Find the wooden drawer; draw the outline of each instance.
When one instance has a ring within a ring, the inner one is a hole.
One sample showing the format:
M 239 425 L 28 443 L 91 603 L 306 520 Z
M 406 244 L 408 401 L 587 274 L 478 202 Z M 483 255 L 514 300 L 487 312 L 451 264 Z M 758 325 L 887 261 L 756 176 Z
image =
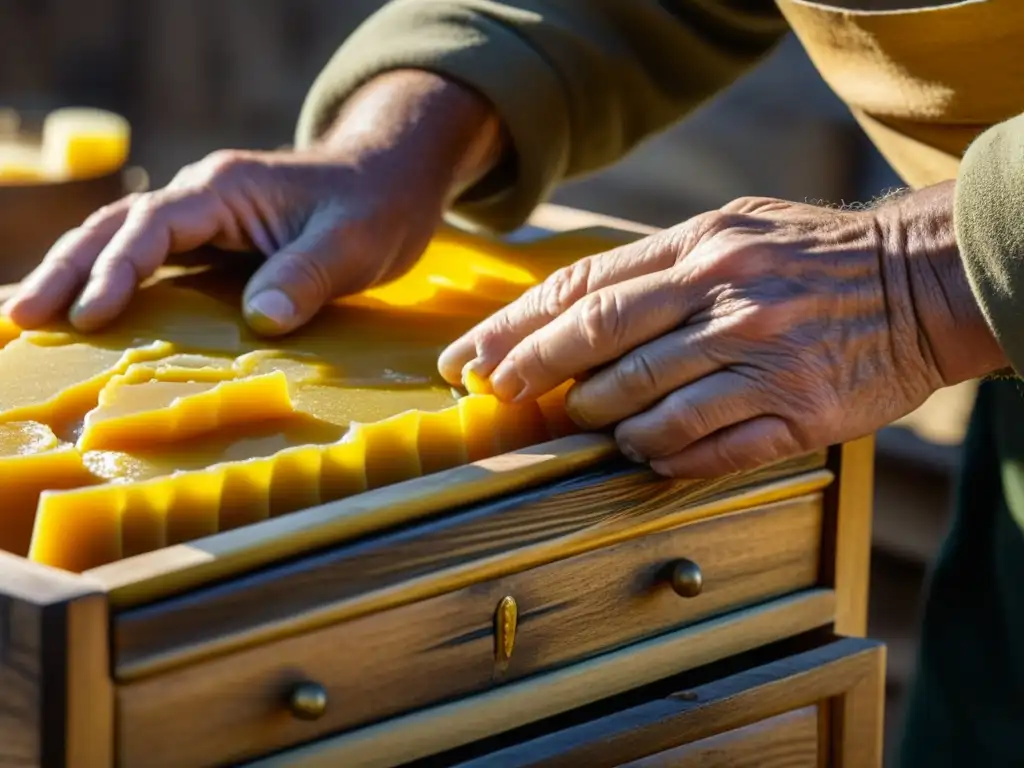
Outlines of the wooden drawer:
M 631 540 L 424 600 L 121 685 L 117 692 L 118 753 L 125 768 L 212 765 L 234 762 L 493 687 L 503 682 L 577 661 L 660 633 L 811 586 L 818 582 L 823 515 L 822 494 L 815 494 L 713 518 Z M 832 602 L 806 620 L 755 625 L 732 653 L 830 622 Z M 315 682 L 327 694 L 327 709 L 317 720 L 304 720 L 289 712 L 289 694 L 303 681 Z M 498 643 L 495 630 L 498 604 L 508 596 L 516 602 L 516 620 L 505 624 L 512 632 Z M 684 559 L 686 566 L 674 589 L 672 573 Z M 692 595 L 697 571 L 704 581 L 699 594 Z
M 499 765 L 503 768 L 611 768 L 615 766 L 642 768 L 880 768 L 882 757 L 885 649 L 880 643 L 863 639 L 834 638 L 830 642 L 690 688 L 673 688 L 674 681 L 663 681 L 648 693 L 600 702 L 589 720 L 583 711 L 574 724 L 559 729 L 555 720 L 544 733 L 508 745 L 509 737 L 493 739 L 407 767 L 484 768 Z M 317 761 L 292 761 L 296 768 L 313 768 Z
M 821 750 L 827 747 L 827 734 L 821 733 L 825 714 L 823 706 L 817 704 L 768 718 L 759 722 L 622 764 L 622 768 L 785 768 L 812 767 L 820 765 Z

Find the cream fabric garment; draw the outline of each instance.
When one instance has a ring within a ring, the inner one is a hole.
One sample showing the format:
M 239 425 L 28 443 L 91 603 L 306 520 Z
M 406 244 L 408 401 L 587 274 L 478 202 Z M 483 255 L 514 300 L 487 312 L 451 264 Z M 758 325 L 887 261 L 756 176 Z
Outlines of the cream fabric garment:
M 848 106 L 876 146 L 908 184 L 916 188 L 955 178 L 960 159 L 970 142 L 988 127 L 1024 112 L 1024 0 L 968 0 L 959 2 L 930 0 L 776 0 L 779 7 L 827 83 Z

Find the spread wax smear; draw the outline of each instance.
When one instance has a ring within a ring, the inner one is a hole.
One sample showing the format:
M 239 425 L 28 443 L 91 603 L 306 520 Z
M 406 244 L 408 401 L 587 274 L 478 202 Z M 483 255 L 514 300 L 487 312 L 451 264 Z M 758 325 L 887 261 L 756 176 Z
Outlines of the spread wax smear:
M 541 246 L 486 246 L 457 233 L 441 233 L 417 266 L 397 281 L 326 307 L 309 325 L 284 339 L 258 339 L 243 323 L 239 309 L 245 275 L 221 265 L 166 268 L 138 292 L 129 309 L 109 330 L 85 336 L 64 325 L 22 332 L 6 320 L 0 321 L 0 479 L 6 498 L 0 517 L 0 549 L 76 572 L 548 440 L 574 430 L 563 409 L 565 385 L 535 403 L 505 405 L 486 393 L 486 382 L 473 382 L 473 393 L 457 401 L 435 370 L 438 353 L 453 339 L 559 267 L 592 251 L 560 247 L 556 236 Z

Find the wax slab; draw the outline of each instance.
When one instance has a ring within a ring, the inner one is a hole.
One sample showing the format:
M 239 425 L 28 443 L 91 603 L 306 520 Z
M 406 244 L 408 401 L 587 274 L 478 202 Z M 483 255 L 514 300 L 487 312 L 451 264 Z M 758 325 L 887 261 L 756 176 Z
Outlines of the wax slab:
M 576 431 L 563 407 L 567 384 L 534 403 L 503 404 L 490 395 L 483 380 L 467 382 L 472 394 L 458 399 L 436 371 L 437 355 L 450 341 L 560 267 L 587 254 L 556 242 L 510 246 L 444 229 L 412 270 L 392 283 L 330 305 L 302 330 L 280 339 L 257 338 L 241 320 L 241 292 L 250 271 L 233 254 L 185 261 L 166 269 L 139 290 L 125 315 L 101 334 L 81 335 L 65 324 L 22 332 L 7 321 L 0 322 L 0 476 L 19 478 L 18 502 L 0 515 L 0 546 L 39 562 L 77 572 L 543 442 Z M 35 435 L 28 448 L 13 450 L 21 433 Z

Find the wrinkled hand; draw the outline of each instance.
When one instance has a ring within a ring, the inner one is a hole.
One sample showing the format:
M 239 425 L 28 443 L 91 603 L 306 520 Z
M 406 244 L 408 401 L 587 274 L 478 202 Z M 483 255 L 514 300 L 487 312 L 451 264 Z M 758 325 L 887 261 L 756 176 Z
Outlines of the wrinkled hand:
M 615 437 L 624 454 L 670 476 L 709 477 L 749 468 L 867 434 L 916 408 L 938 387 L 979 374 L 965 367 L 950 328 L 982 325 L 982 337 L 958 340 L 989 356 L 973 366 L 993 370 L 1006 363 L 973 302 L 956 253 L 950 189 L 867 211 L 838 211 L 768 199 L 745 199 L 630 245 L 583 260 L 559 272 L 452 345 L 440 359 L 441 373 L 452 383 L 459 381 L 467 366 L 489 379 L 496 395 L 504 400 L 531 399 L 573 377 L 578 381 L 566 398 L 571 417 L 587 429 L 615 426 Z M 956 288 L 970 306 L 944 308 Z M 949 335 L 940 350 L 934 335 Z
M 326 302 L 401 275 L 419 257 L 440 221 L 449 198 L 486 170 L 498 132 L 489 105 L 460 87 L 425 72 L 395 72 L 370 83 L 354 101 L 322 145 L 304 152 L 219 151 L 182 170 L 164 190 L 129 196 L 101 210 L 60 239 L 3 310 L 22 327 L 37 327 L 70 307 L 70 320 L 80 330 L 95 330 L 111 321 L 125 309 L 140 282 L 151 276 L 170 255 L 209 245 L 228 251 L 258 251 L 268 258 L 247 285 L 243 299 L 244 315 L 257 332 L 273 335 L 290 332 L 310 319 Z

